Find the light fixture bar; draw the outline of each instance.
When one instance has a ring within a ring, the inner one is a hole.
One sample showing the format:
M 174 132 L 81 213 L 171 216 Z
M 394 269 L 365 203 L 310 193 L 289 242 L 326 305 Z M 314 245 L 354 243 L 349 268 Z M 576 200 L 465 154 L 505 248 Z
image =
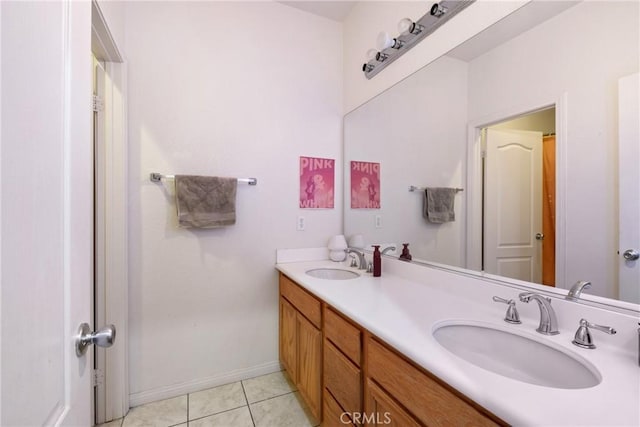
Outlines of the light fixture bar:
M 396 39 L 400 42 L 400 48 L 388 47 L 379 52 L 380 57 L 385 59 L 382 61 L 375 59 L 370 60 L 362 66 L 362 70 L 367 79 L 371 79 L 390 64 L 400 57 L 407 51 L 427 36 L 432 33 L 454 16 L 477 0 L 445 0 L 438 3 L 435 3 L 429 12 L 415 22 L 416 26 L 421 26 L 422 30 L 415 34 L 411 32 L 399 35 Z

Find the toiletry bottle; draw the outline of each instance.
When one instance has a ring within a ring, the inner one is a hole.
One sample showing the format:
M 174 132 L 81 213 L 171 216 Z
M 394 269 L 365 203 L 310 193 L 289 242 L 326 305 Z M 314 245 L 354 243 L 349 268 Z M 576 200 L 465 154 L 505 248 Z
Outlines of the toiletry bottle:
M 380 277 L 381 275 L 381 253 L 379 249 L 381 247 L 378 245 L 374 245 L 373 262 L 373 276 L 376 277 Z
M 411 254 L 410 254 L 408 246 L 409 246 L 409 243 L 403 243 L 403 247 L 402 252 L 399 258 L 399 259 L 403 260 L 410 261 L 412 258 Z

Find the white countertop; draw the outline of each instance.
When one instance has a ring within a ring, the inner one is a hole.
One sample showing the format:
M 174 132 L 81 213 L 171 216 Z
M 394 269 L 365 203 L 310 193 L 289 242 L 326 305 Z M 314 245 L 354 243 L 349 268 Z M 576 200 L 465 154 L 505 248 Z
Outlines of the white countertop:
M 384 258 L 382 277 L 376 278 L 340 263 L 321 261 L 278 263 L 277 269 L 318 297 L 331 305 L 421 366 L 510 424 L 515 425 L 563 426 L 640 426 L 640 368 L 638 364 L 638 317 L 556 299 L 552 303 L 558 318 L 560 334 L 553 336 L 540 335 L 535 330 L 539 322 L 539 310 L 536 303 L 525 304 L 518 301 L 518 290 L 476 278 Z M 602 382 L 594 387 L 583 389 L 558 389 L 520 382 L 480 368 L 448 352 L 431 335 L 433 328 L 438 322 L 455 319 L 484 322 L 539 340 L 546 340 L 584 358 L 602 374 Z M 581 317 L 587 318 L 590 322 L 614 327 L 619 332 L 612 336 L 596 331 L 591 332 L 597 348 L 592 350 L 578 348 L 571 343 Z M 361 277 L 349 280 L 327 280 L 314 278 L 304 273 L 308 270 L 321 267 L 349 269 L 361 273 Z M 516 300 L 522 324 L 513 325 L 502 321 L 507 307 L 491 300 L 493 295 Z

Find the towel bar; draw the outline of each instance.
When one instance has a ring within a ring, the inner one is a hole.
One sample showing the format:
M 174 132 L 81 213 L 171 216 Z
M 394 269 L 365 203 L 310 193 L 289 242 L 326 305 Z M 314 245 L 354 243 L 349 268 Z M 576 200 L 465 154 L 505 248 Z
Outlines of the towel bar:
M 419 191 L 424 191 L 425 189 L 426 188 L 418 187 L 412 185 L 408 187 L 410 192 Z M 455 188 L 456 192 L 456 193 L 464 191 L 464 189 L 462 188 Z
M 173 179 L 176 177 L 173 175 L 165 175 L 158 173 L 150 173 L 150 179 L 151 181 L 156 183 L 161 182 L 162 179 Z M 250 185 L 257 185 L 257 178 L 238 178 L 238 182 L 245 182 L 249 184 Z

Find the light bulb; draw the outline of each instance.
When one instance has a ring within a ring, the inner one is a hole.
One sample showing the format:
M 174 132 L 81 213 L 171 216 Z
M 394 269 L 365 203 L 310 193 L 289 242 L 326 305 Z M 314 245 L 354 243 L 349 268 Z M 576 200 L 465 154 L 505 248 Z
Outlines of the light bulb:
M 403 18 L 398 24 L 398 28 L 399 32 L 403 35 L 413 34 L 416 35 L 420 33 L 425 27 L 413 21 L 409 18 Z
M 379 51 L 381 51 L 394 45 L 394 39 L 391 38 L 388 33 L 383 31 L 383 32 L 378 33 L 376 46 Z
M 398 24 L 398 31 L 402 34 L 407 34 L 411 32 L 411 28 L 414 26 L 414 22 L 409 18 L 403 18 Z
M 366 60 L 367 62 L 375 59 L 377 52 L 374 48 L 370 49 L 366 52 Z

